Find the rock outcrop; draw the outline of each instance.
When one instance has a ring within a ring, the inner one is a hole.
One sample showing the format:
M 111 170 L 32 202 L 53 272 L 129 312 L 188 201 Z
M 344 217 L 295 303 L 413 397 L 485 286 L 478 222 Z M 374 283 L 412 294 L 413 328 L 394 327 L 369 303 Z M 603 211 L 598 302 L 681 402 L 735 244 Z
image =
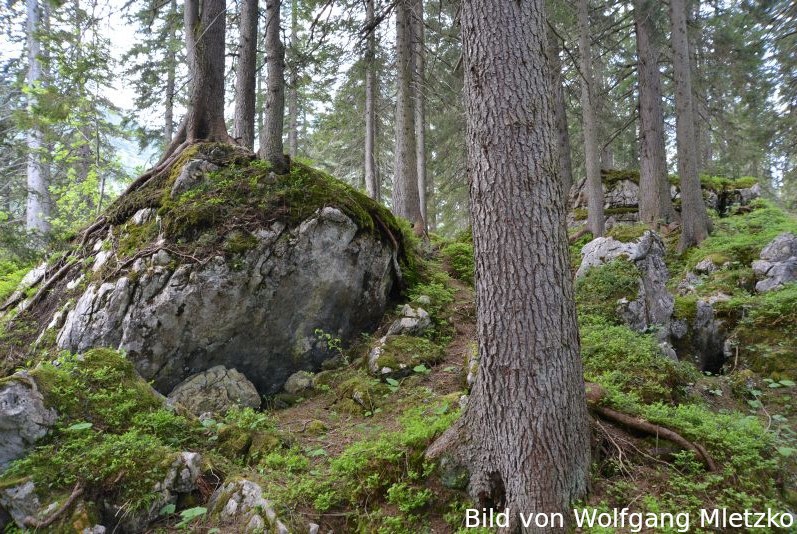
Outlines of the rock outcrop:
M 263 497 L 263 489 L 256 483 L 247 479 L 238 479 L 223 484 L 211 496 L 207 507 L 212 516 L 217 516 L 221 524 L 243 526 L 242 532 L 255 533 L 266 531 L 278 534 L 285 534 L 289 532 L 286 526 L 278 520 L 272 505 L 268 500 Z
M 235 406 L 248 407 L 254 409 L 259 409 L 261 403 L 261 399 L 254 385 L 242 374 L 234 369 L 228 369 L 223 366 L 216 366 L 190 377 L 178 385 L 168 396 L 168 401 L 180 404 L 197 416 L 207 412 L 224 414 L 229 408 Z
M 639 273 L 639 289 L 635 300 L 622 299 L 618 304 L 618 313 L 629 326 L 637 331 L 644 331 L 653 326 L 657 327 L 661 341 L 666 340 L 670 333 L 670 322 L 674 307 L 674 299 L 666 286 L 670 274 L 664 261 L 665 251 L 664 245 L 658 234 L 648 230 L 643 236 L 631 243 L 624 243 L 609 237 L 598 238 L 586 244 L 582 249 L 582 261 L 576 276 L 583 276 L 589 269 L 620 258 L 633 262 Z
M 638 222 L 639 170 L 602 170 L 602 179 L 604 191 L 604 212 L 607 219 L 607 228 L 619 223 L 631 223 Z M 732 205 L 745 206 L 761 196 L 760 186 L 756 183 L 748 187 L 737 187 L 732 180 L 724 179 L 710 180 L 703 184 L 703 194 L 706 207 L 724 215 Z M 571 211 L 568 221 L 571 226 L 581 224 L 586 218 L 587 199 L 584 179 L 574 185 L 569 193 L 569 203 Z M 670 189 L 671 199 L 675 202 L 679 202 L 680 192 L 677 185 L 673 184 Z M 750 180 L 745 180 L 741 185 L 746 185 Z
M 756 283 L 755 290 L 761 293 L 781 288 L 785 284 L 797 280 L 797 236 L 790 233 L 783 233 L 777 237 L 765 247 L 760 254 L 760 259 L 753 262 L 752 267 L 757 276 L 763 278 Z
M 333 356 L 314 332 L 319 329 L 346 340 L 371 326 L 383 312 L 394 281 L 391 249 L 381 241 L 359 231 L 354 222 L 339 210 L 327 206 L 293 230 L 278 222 L 256 234 L 256 245 L 234 266 L 222 256 L 214 256 L 206 264 L 184 263 L 170 269 L 169 263 L 179 258 L 159 252 L 135 262 L 129 275 L 105 283 L 90 285 L 67 316 L 57 339 L 58 347 L 77 352 L 101 345 L 125 350 L 144 379 L 153 380 L 155 388 L 165 393 L 189 376 L 219 365 L 238 369 L 264 394 L 278 393 L 288 376 L 299 369 L 317 369 L 322 361 Z
M 5 379 L 0 386 L 0 470 L 4 469 L 11 461 L 23 457 L 36 441 L 46 435 L 50 427 L 54 426 L 57 416 L 55 410 L 47 408 L 34 380 L 23 371 Z

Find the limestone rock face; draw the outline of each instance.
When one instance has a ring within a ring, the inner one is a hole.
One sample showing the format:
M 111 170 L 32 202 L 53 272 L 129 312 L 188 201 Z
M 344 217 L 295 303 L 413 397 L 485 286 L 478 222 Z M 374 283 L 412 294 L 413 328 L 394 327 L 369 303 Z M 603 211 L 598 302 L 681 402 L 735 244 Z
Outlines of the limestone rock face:
M 42 438 L 55 423 L 57 415 L 55 411 L 45 407 L 43 398 L 32 379 L 24 372 L 19 372 L 8 379 L 0 387 L 0 470 L 4 469 L 11 461 L 23 457 L 38 439 Z
M 630 302 L 624 299 L 618 303 L 620 315 L 631 328 L 641 332 L 653 325 L 661 326 L 659 331 L 663 341 L 668 337 L 671 319 L 674 307 L 674 299 L 666 287 L 669 275 L 664 259 L 665 255 L 665 247 L 659 235 L 648 230 L 643 236 L 631 243 L 624 243 L 609 237 L 598 238 L 586 244 L 582 249 L 582 261 L 576 276 L 583 276 L 590 268 L 607 263 L 618 258 L 623 258 L 634 263 L 640 275 L 638 297 Z
M 242 374 L 234 369 L 228 369 L 223 366 L 216 366 L 208 370 L 197 374 L 190 377 L 178 385 L 168 396 L 169 401 L 181 404 L 191 412 L 198 416 L 206 412 L 223 413 L 233 406 L 249 407 L 255 409 L 260 407 L 261 399 L 254 385 Z
M 784 233 L 778 236 L 763 249 L 760 255 L 760 259 L 753 262 L 752 267 L 755 273 L 762 279 L 756 285 L 756 291 L 765 292 L 778 289 L 787 283 L 797 280 L 797 236 L 790 233 Z
M 135 262 L 131 274 L 106 283 L 89 285 L 68 315 L 56 339 L 59 347 L 75 352 L 102 346 L 124 350 L 144 379 L 152 380 L 157 390 L 166 393 L 188 377 L 218 365 L 236 369 L 254 383 L 261 395 L 279 392 L 289 375 L 299 370 L 317 370 L 323 361 L 335 356 L 317 334 L 317 329 L 346 341 L 375 325 L 383 313 L 396 277 L 394 250 L 381 239 L 359 229 L 357 225 L 338 208 L 324 207 L 293 229 L 280 222 L 255 232 L 256 242 L 234 263 L 219 255 L 198 263 L 170 257 L 163 249 Z

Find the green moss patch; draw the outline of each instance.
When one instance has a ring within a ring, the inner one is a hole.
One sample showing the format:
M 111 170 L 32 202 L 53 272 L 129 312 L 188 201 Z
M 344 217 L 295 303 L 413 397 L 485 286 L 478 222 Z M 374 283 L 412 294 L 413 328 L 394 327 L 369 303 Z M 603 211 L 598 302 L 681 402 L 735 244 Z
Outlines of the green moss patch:
M 619 322 L 616 312 L 617 302 L 620 298 L 625 298 L 631 301 L 637 298 L 639 286 L 639 274 L 633 263 L 622 258 L 618 258 L 606 264 L 589 269 L 585 275 L 576 280 L 576 301 L 579 313 L 585 315 L 599 315 L 615 322 Z
M 79 357 L 64 354 L 53 364 L 43 364 L 30 372 L 44 396 L 46 404 L 57 410 L 59 418 L 56 427 L 28 456 L 13 463 L 0 477 L 0 485 L 9 486 L 28 478 L 34 481 L 39 492 L 51 496 L 63 492 L 67 493 L 80 481 L 88 495 L 110 497 L 134 510 L 146 507 L 158 497 L 152 487 L 162 480 L 180 450 L 198 444 L 202 431 L 195 423 L 166 409 L 162 400 L 149 385 L 137 376 L 130 362 L 117 351 L 96 348 Z M 119 484 L 120 477 L 124 477 L 124 484 Z
M 404 368 L 410 373 L 414 367 L 423 364 L 429 366 L 439 363 L 443 357 L 443 351 L 441 347 L 429 339 L 411 336 L 401 335 L 388 337 L 387 341 L 382 348 L 382 352 L 377 361 L 379 369 L 387 367 L 396 371 Z
M 320 209 L 328 206 L 338 208 L 356 223 L 360 231 L 370 233 L 399 248 L 399 256 L 406 278 L 412 279 L 416 261 L 408 232 L 386 208 L 343 182 L 299 162 L 293 162 L 289 174 L 275 176 L 267 162 L 255 158 L 253 154 L 239 147 L 217 143 L 199 143 L 190 147 L 180 154 L 171 168 L 152 178 L 143 186 L 121 197 L 109 207 L 105 216 L 112 225 L 123 225 L 137 211 L 144 208 L 156 208 L 161 219 L 158 229 L 169 242 L 184 248 L 185 252 L 198 257 L 217 253 L 221 250 L 230 255 L 242 254 L 257 244 L 252 233 L 277 221 L 294 226 L 314 215 Z M 217 170 L 210 172 L 195 186 L 172 198 L 172 187 L 186 164 L 193 159 L 204 159 L 218 166 Z M 124 257 L 139 250 L 154 238 L 154 222 L 140 227 L 126 226 L 123 230 L 118 252 Z
M 474 254 L 473 244 L 468 242 L 454 242 L 443 247 L 440 251 L 440 255 L 449 265 L 454 275 L 459 279 L 473 286 L 475 269 Z
M 634 224 L 617 224 L 607 231 L 606 236 L 625 243 L 632 242 L 641 237 L 646 231 L 650 230 L 650 226 L 640 223 Z
M 609 402 L 626 403 L 629 395 L 638 402 L 673 401 L 678 395 L 678 391 L 697 375 L 694 368 L 684 363 L 674 362 L 661 354 L 658 343 L 653 335 L 636 333 L 626 326 L 613 324 L 601 317 L 585 316 L 580 319 L 581 327 L 582 355 L 587 380 L 601 384 L 607 390 Z

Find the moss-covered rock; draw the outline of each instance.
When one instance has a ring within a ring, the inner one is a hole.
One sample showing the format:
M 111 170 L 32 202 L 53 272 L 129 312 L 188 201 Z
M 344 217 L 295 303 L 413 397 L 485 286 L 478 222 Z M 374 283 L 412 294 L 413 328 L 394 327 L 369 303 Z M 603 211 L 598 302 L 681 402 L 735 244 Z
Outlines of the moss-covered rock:
M 430 339 L 406 335 L 389 335 L 377 341 L 377 345 L 372 350 L 369 355 L 369 368 L 373 374 L 384 377 L 389 376 L 395 378 L 411 374 L 417 366 L 431 366 L 441 361 L 443 354 L 442 348 Z

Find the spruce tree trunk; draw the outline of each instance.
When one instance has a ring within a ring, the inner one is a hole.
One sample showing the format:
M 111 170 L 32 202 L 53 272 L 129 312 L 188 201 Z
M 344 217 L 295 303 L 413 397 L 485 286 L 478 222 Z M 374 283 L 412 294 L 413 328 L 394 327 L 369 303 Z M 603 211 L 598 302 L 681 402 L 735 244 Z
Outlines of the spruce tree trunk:
M 283 173 L 289 171 L 289 164 L 285 157 L 283 147 L 284 112 L 285 104 L 285 85 L 284 68 L 285 49 L 280 38 L 280 0 L 266 0 L 266 15 L 265 36 L 266 60 L 268 69 L 266 85 L 266 93 L 264 111 L 264 126 L 261 136 L 261 144 L 258 155 L 271 163 L 276 173 Z
M 561 46 L 559 39 L 553 31 L 549 29 L 548 34 L 548 56 L 552 88 L 554 96 L 554 110 L 558 142 L 560 179 L 562 180 L 566 199 L 573 183 L 572 171 L 571 150 L 562 77 L 562 65 L 560 56 Z
M 298 115 L 299 113 L 298 104 L 298 11 L 297 0 L 291 0 L 291 23 L 290 46 L 291 55 L 290 70 L 290 79 L 288 83 L 288 152 L 291 158 L 297 157 L 298 149 Z
M 600 171 L 601 161 L 601 154 L 598 146 L 595 104 L 595 86 L 592 68 L 592 58 L 589 27 L 589 9 L 588 0 L 578 0 L 578 22 L 580 38 L 579 43 L 581 79 L 581 97 L 584 138 L 587 203 L 588 214 L 587 225 L 594 237 L 602 236 L 605 230 L 604 205 L 604 197 Z
M 418 187 L 417 164 L 417 149 L 413 92 L 414 76 L 413 55 L 412 0 L 398 0 L 396 7 L 396 60 L 397 66 L 395 135 L 395 175 L 392 199 L 394 213 L 409 220 L 418 232 L 423 231 L 424 223 L 421 211 Z
M 163 145 L 168 147 L 171 142 L 174 135 L 174 106 L 176 74 L 176 50 L 175 52 L 176 28 L 174 25 L 174 20 L 177 10 L 176 0 L 170 0 L 169 11 L 167 17 L 167 23 L 170 27 L 170 38 L 167 46 L 165 58 L 167 73 L 166 89 L 164 105 L 164 132 Z
M 427 451 L 433 457 L 448 449 L 470 469 L 469 491 L 478 507 L 510 508 L 510 532 L 561 532 L 562 528 L 522 528 L 518 513 L 561 513 L 570 518 L 569 504 L 585 495 L 589 468 L 589 431 L 572 284 L 568 260 L 563 189 L 557 170 L 554 106 L 544 51 L 546 46 L 544 0 L 463 0 L 461 18 L 463 36 L 469 182 L 476 266 L 477 322 L 480 370 L 463 417 Z
M 673 70 L 675 83 L 676 131 L 678 170 L 680 179 L 682 232 L 678 249 L 682 252 L 706 238 L 710 232 L 710 224 L 703 199 L 697 168 L 697 150 L 694 126 L 694 109 L 692 97 L 690 62 L 687 32 L 685 0 L 670 0 L 670 14 L 673 55 Z
M 187 0 L 185 5 L 186 37 L 193 81 L 191 103 L 186 122 L 186 138 L 190 141 L 204 140 L 217 141 L 225 141 L 229 139 L 224 118 L 224 93 L 226 4 L 225 0 Z
M 27 133 L 27 187 L 26 210 L 26 229 L 45 237 L 50 231 L 50 199 L 49 195 L 47 173 L 41 160 L 43 134 L 38 126 L 34 124 Z M 28 62 L 27 83 L 32 86 L 42 83 L 42 69 L 40 61 L 41 47 L 37 34 L 41 25 L 41 10 L 38 0 L 27 0 L 27 36 Z M 29 108 L 32 112 L 35 96 L 29 96 Z
M 424 85 L 425 81 L 425 43 L 424 34 L 425 30 L 424 19 L 424 9 L 423 0 L 413 0 L 412 4 L 413 13 L 412 24 L 413 28 L 414 82 L 414 106 L 416 137 L 416 159 L 418 182 L 418 188 L 421 217 L 423 221 L 427 221 L 427 174 L 425 140 L 426 125 Z
M 653 41 L 654 29 L 652 20 L 658 5 L 654 0 L 634 0 L 634 14 L 638 61 L 640 153 L 640 176 L 639 211 L 640 221 L 649 225 L 668 224 L 676 218 L 671 199 L 666 160 L 665 138 L 660 75 L 658 64 L 659 52 Z
M 366 63 L 365 84 L 365 182 L 368 197 L 379 201 L 381 195 L 376 158 L 376 109 L 377 87 L 375 58 L 376 54 L 376 40 L 374 24 L 374 0 L 366 0 L 366 25 L 370 30 L 367 38 L 365 62 Z
M 258 13 L 258 0 L 241 0 L 239 32 L 239 54 L 236 72 L 234 125 L 235 132 L 234 136 L 241 145 L 251 150 L 254 145 L 255 127 L 254 123 L 255 115 L 256 64 Z

